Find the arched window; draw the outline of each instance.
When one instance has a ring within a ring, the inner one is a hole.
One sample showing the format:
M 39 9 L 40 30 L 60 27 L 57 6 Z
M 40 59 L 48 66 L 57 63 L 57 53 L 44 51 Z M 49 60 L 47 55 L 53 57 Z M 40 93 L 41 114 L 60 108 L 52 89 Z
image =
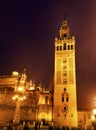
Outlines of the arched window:
M 71 45 L 71 50 L 73 50 L 73 45 Z
M 64 97 L 62 97 L 62 102 L 64 102 Z
M 64 43 L 63 48 L 63 50 L 66 50 L 66 43 Z
M 59 46 L 57 46 L 57 52 L 59 50 Z
M 64 112 L 68 111 L 67 110 L 67 107 L 65 105 L 64 107 Z
M 68 95 L 66 98 L 66 102 L 68 102 Z
M 68 50 L 70 50 L 70 45 L 68 45 Z
M 64 88 L 64 92 L 66 92 L 66 88 Z
M 67 37 L 66 33 L 65 35 L 64 33 L 64 37 Z
M 60 46 L 60 50 L 62 50 L 62 46 Z

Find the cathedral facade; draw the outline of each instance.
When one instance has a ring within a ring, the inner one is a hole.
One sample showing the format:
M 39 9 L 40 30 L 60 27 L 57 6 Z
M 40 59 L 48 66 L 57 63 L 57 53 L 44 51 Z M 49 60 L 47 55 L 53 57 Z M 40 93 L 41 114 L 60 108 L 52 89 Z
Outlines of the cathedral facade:
M 12 75 L 8 76 L 1 76 L 0 79 L 0 123 L 7 123 L 11 121 L 11 122 L 15 124 L 19 124 L 20 122 L 27 121 L 31 123 L 37 122 L 41 122 L 45 124 L 52 121 L 52 113 L 53 109 L 52 104 L 52 98 L 51 90 L 44 89 L 41 82 L 37 87 L 31 80 L 29 81 L 27 81 L 27 75 L 24 73 L 19 74 L 18 72 L 13 72 Z

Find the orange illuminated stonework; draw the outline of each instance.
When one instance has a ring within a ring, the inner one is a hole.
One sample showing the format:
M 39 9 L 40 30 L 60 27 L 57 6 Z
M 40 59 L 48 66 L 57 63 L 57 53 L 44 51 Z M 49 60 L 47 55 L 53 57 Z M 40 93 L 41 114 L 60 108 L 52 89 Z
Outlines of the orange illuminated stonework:
M 77 104 L 76 87 L 76 77 L 75 60 L 75 37 L 73 36 L 71 36 L 70 30 L 66 19 L 63 20 L 59 33 L 59 38 L 56 37 L 55 40 L 55 53 L 54 74 L 55 72 L 54 77 L 54 121 L 58 123 L 63 126 L 73 127 L 77 127 Z
M 77 112 L 76 80 L 75 51 L 75 37 L 71 36 L 70 29 L 69 27 L 66 19 L 64 19 L 61 25 L 61 27 L 59 31 L 59 38 L 55 38 L 54 48 L 55 46 L 54 53 L 55 53 L 54 58 L 54 86 L 51 86 L 51 90 L 50 88 L 45 89 L 41 83 L 39 85 L 35 85 L 35 83 L 31 81 L 33 80 L 28 81 L 25 69 L 22 73 L 20 73 L 16 71 L 12 72 L 12 75 L 4 76 L 0 76 L 0 124 L 5 123 L 5 124 L 11 121 L 11 122 L 16 123 L 23 121 L 28 121 L 34 124 L 38 122 L 44 125 L 49 123 L 58 125 L 58 126 L 77 127 L 81 128 L 82 129 L 87 129 L 91 130 L 93 123 L 96 123 L 96 112 L 95 114 L 90 111 L 82 110 L 84 111 L 78 110 Z
M 26 120 L 32 122 L 36 121 L 41 122 L 41 121 L 45 123 L 47 122 L 51 122 L 52 120 L 52 98 L 50 90 L 45 90 L 41 84 L 37 86 L 31 81 L 27 81 L 27 79 L 26 75 L 23 74 L 13 75 L 13 72 L 12 75 L 8 76 L 1 76 L 0 79 L 0 115 L 0 122 L 4 122 L 6 123 L 10 121 L 13 121 L 13 123 L 17 123 L 21 121 L 25 121 Z M 24 80 L 19 78 L 22 77 L 20 78 L 25 78 Z M 22 81 L 26 80 L 25 81 L 25 82 Z

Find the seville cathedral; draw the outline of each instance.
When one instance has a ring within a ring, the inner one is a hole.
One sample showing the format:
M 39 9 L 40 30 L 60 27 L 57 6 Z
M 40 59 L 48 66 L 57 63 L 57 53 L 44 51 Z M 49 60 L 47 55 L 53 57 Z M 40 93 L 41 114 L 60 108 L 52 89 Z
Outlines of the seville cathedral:
M 54 85 L 49 88 L 44 88 L 41 82 L 38 86 L 31 80 L 28 81 L 27 78 L 26 70 L 25 70 L 21 73 L 14 71 L 13 70 L 12 75 L 2 76 L 0 76 L 0 123 L 9 123 L 7 122 L 19 123 L 23 121 L 28 121 L 31 123 L 38 122 L 44 125 L 49 124 L 64 126 L 69 127 L 74 127 L 85 128 L 90 129 L 91 128 L 93 124 L 92 115 L 92 111 L 81 110 L 77 110 L 77 104 L 76 83 L 76 70 L 75 61 L 76 63 L 75 56 L 75 37 L 71 36 L 71 32 L 66 19 L 64 19 L 61 25 L 61 27 L 59 31 L 59 38 L 55 37 L 54 48 Z

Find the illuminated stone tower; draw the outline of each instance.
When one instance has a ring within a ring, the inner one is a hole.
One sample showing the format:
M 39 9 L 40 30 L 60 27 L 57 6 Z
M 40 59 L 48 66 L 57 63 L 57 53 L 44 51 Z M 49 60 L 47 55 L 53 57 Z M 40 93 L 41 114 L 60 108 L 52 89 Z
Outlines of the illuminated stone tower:
M 60 36 L 59 38 L 55 38 L 55 67 L 54 74 L 55 72 L 54 83 L 54 121 L 59 124 L 64 126 L 73 127 L 77 127 L 77 105 L 76 88 L 76 81 L 75 64 L 75 37 L 73 36 L 71 36 L 69 27 L 65 18 L 64 21 L 62 23 L 60 30 Z

